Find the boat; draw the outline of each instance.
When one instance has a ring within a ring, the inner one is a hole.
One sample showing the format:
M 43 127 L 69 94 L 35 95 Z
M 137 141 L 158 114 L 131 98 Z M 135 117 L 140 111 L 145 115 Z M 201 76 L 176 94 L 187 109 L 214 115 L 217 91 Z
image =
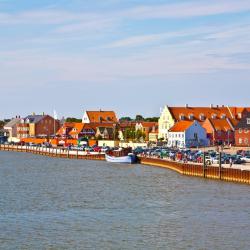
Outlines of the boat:
M 130 152 L 132 151 L 131 148 L 128 148 L 124 149 L 113 150 L 106 152 L 105 157 L 105 158 L 107 162 L 118 163 L 124 163 L 131 164 L 136 162 L 136 156 L 132 153 Z

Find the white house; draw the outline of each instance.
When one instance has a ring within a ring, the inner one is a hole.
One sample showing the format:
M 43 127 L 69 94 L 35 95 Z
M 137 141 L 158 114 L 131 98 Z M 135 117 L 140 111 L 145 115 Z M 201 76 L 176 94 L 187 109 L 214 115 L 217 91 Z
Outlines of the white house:
M 175 124 L 169 131 L 168 146 L 171 147 L 175 147 L 184 148 L 202 146 L 208 146 L 208 142 L 206 130 L 202 127 L 198 121 L 180 121 L 176 123 Z

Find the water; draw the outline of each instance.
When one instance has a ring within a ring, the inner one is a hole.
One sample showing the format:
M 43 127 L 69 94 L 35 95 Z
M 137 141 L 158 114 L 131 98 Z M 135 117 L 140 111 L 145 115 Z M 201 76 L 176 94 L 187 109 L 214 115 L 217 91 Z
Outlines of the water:
M 250 249 L 250 187 L 246 185 L 235 184 L 182 176 L 174 172 L 164 169 L 138 165 L 131 166 L 125 165 L 114 165 L 104 162 L 58 159 L 29 154 L 8 152 L 0 152 L 0 249 L 7 249 Z

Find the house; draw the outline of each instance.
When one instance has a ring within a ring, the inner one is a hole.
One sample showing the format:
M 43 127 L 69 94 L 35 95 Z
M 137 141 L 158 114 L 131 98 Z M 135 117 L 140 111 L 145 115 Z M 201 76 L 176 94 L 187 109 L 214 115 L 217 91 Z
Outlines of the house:
M 116 133 L 115 128 L 111 127 L 105 127 L 99 126 L 101 127 L 97 127 L 96 136 L 96 138 L 99 138 L 107 140 L 114 140 L 116 136 L 115 133 Z
M 236 146 L 250 146 L 250 112 L 246 112 L 241 119 L 237 125 L 235 129 L 235 142 Z
M 180 122 L 176 122 L 172 128 L 171 127 L 169 131 L 168 146 L 171 147 L 178 147 L 180 148 L 187 147 L 208 146 L 208 141 L 206 133 L 206 130 L 202 127 L 198 121 L 178 121 Z
M 21 138 L 36 137 L 47 137 L 53 135 L 55 135 L 58 130 L 60 126 L 60 122 L 52 117 L 48 115 L 42 114 L 43 115 L 39 115 L 31 114 L 33 115 L 29 115 L 26 117 L 21 119 L 19 123 L 17 125 L 17 137 L 21 139 Z
M 157 127 L 151 130 L 151 133 L 150 131 L 148 135 L 149 137 L 148 141 L 151 142 L 157 142 L 158 140 L 158 125 Z
M 17 124 L 20 123 L 21 119 L 21 118 L 16 116 L 16 118 L 14 118 L 6 124 L 5 123 L 4 130 L 7 131 L 8 137 L 8 141 L 11 142 L 16 142 L 20 140 L 17 137 Z
M 159 124 L 159 133 L 158 137 L 167 140 L 168 138 L 168 131 L 176 122 L 181 121 L 192 121 L 196 120 L 200 122 L 204 122 L 207 118 L 210 119 L 233 119 L 240 120 L 243 115 L 245 111 L 250 111 L 250 107 L 232 107 L 221 105 L 223 106 L 215 105 L 210 105 L 210 107 L 192 107 L 187 105 L 184 107 L 172 107 L 166 106 L 162 109 L 160 117 L 158 122 Z
M 70 137 L 70 134 L 69 134 L 73 128 L 74 128 L 75 124 L 74 122 L 64 122 L 63 124 L 56 133 L 56 135 L 63 138 L 67 138 Z
M 142 122 L 137 122 L 135 126 L 135 130 L 137 131 L 139 130 L 143 133 L 145 134 L 145 141 L 149 141 L 149 133 L 154 132 L 155 134 L 155 132 L 158 128 L 158 122 L 148 122 L 140 121 Z
M 236 118 L 232 123 L 232 118 L 231 120 L 227 118 L 225 119 L 212 119 L 208 118 L 202 123 L 202 127 L 205 128 L 205 129 L 207 133 L 207 137 L 210 141 L 210 145 L 217 145 L 234 144 L 235 139 L 234 130 L 235 132 L 234 126 L 237 122 Z
M 85 138 L 88 139 L 95 137 L 96 131 L 96 125 L 93 124 L 75 123 L 75 125 L 72 130 L 71 130 L 69 134 L 72 138 L 77 139 Z
M 99 110 L 101 111 L 85 111 L 82 119 L 82 123 L 117 123 L 118 121 L 116 115 L 114 111 L 105 111 Z

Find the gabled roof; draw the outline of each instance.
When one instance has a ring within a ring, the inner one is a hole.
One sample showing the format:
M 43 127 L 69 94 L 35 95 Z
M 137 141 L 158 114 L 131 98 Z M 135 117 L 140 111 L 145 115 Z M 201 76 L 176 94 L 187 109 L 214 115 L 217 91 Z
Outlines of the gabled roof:
M 187 130 L 190 126 L 194 124 L 195 121 L 178 121 L 180 122 L 176 122 L 172 128 L 170 128 L 169 132 L 183 132 Z
M 250 112 L 247 112 L 244 116 L 239 122 L 236 127 L 236 129 L 250 129 L 250 124 L 247 123 L 247 120 L 250 119 Z
M 158 122 L 149 122 L 139 121 L 135 123 L 140 124 L 144 127 L 149 127 L 147 128 L 153 127 L 158 125 Z
M 109 122 L 111 123 L 113 122 L 117 123 L 117 119 L 116 115 L 114 111 L 86 111 L 88 117 L 91 123 Z
M 74 135 L 78 135 L 82 130 L 84 126 L 84 123 L 75 123 L 73 128 L 72 129 L 69 133 L 71 136 Z
M 232 116 L 228 108 L 226 107 L 168 107 L 169 110 L 175 120 L 181 120 L 180 117 L 183 116 L 184 118 L 184 120 L 190 120 L 189 117 L 191 115 L 193 116 L 192 120 L 203 121 L 201 116 L 204 116 L 204 119 L 208 118 L 212 118 L 215 114 L 217 118 L 221 118 L 224 114 L 227 118 L 231 118 Z
M 209 119 L 209 120 L 211 123 L 213 127 L 216 131 L 222 131 L 226 132 L 232 130 L 233 130 L 233 129 L 228 120 L 226 119 Z
M 22 119 L 18 118 L 14 118 L 6 124 L 5 123 L 4 128 L 11 128 L 17 124 L 21 122 L 19 121 Z

